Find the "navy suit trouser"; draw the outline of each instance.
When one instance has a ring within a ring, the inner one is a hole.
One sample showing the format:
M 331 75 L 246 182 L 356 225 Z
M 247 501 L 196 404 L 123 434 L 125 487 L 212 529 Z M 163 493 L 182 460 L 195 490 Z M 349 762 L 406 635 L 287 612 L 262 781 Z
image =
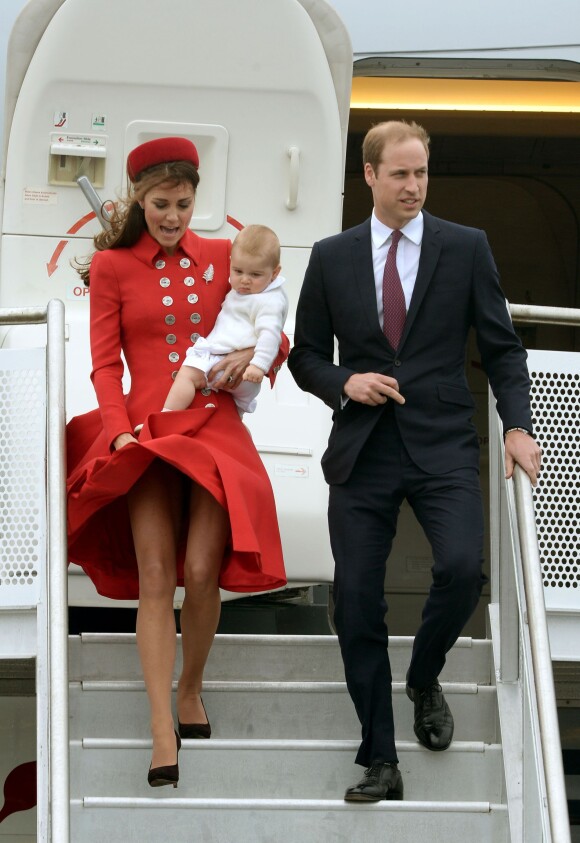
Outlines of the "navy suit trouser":
M 443 475 L 428 475 L 414 464 L 402 442 L 392 410 L 388 406 L 365 445 L 347 482 L 329 487 L 329 529 L 335 565 L 334 597 L 336 626 L 344 665 L 347 685 L 362 727 L 362 741 L 355 762 L 367 766 L 376 761 L 397 761 L 392 700 L 392 678 L 388 652 L 388 630 L 385 619 L 387 608 L 384 592 L 386 565 L 394 537 L 401 502 L 407 498 L 431 546 L 433 555 L 432 582 L 415 639 L 407 680 L 410 687 L 422 689 L 436 680 L 445 663 L 446 654 L 454 644 L 477 604 L 486 578 L 482 572 L 484 523 L 478 471 L 472 467 L 459 468 Z

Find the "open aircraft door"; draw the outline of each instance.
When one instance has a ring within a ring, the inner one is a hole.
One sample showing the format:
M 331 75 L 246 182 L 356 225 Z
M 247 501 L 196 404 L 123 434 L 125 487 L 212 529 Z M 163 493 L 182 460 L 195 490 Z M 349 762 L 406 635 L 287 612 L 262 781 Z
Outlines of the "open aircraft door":
M 240 225 L 262 221 L 278 232 L 291 309 L 286 330 L 292 339 L 294 310 L 312 242 L 340 230 L 352 59 L 349 37 L 336 13 L 324 0 L 146 0 L 31 0 L 15 24 L 8 55 L 5 170 L 0 277 L 0 307 L 39 306 L 56 297 L 65 301 L 67 330 L 67 417 L 97 405 L 89 379 L 88 294 L 69 261 L 89 254 L 99 225 L 75 179 L 86 174 L 103 200 L 114 200 L 125 186 L 124 162 L 129 151 L 143 141 L 162 135 L 189 136 L 199 147 L 201 179 L 191 227 L 204 236 L 233 237 Z M 319 464 L 330 426 L 330 412 L 317 400 L 299 391 L 285 366 L 272 391 L 264 386 L 255 415 L 246 418 L 271 477 L 277 503 L 290 584 L 328 581 L 333 576 L 326 524 L 326 489 Z M 71 603 L 102 603 L 89 581 L 82 586 L 71 576 Z M 3 347 L 17 347 L 26 341 L 17 327 L 3 336 Z

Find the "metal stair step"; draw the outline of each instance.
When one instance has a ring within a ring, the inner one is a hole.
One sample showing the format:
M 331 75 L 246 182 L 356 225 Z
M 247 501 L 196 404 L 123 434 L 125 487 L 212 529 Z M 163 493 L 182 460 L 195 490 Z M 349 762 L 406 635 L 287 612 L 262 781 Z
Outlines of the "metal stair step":
M 180 771 L 179 798 L 275 798 L 283 794 L 286 799 L 337 799 L 363 772 L 354 762 L 358 741 L 284 741 L 212 740 L 184 741 L 179 757 Z M 479 801 L 500 802 L 504 795 L 502 754 L 500 745 L 455 741 L 446 753 L 430 753 L 416 743 L 398 742 L 399 765 L 405 782 L 405 799 L 437 801 Z M 135 797 L 151 794 L 145 778 L 151 755 L 151 741 L 86 739 L 71 745 L 71 796 L 81 798 L 86 794 Z
M 431 843 L 447 843 L 451 840 L 473 840 L 479 843 L 508 843 L 509 837 L 506 806 L 485 802 L 384 802 L 368 805 L 353 805 L 340 800 L 287 800 L 183 799 L 174 797 L 175 789 L 162 788 L 172 792 L 142 799 L 86 797 L 71 803 L 72 839 L 94 843 L 141 843 L 145 840 L 169 840 L 173 843 L 231 843 L 238 840 L 256 843 L 352 843 L 356 840 L 427 840 Z
M 217 635 L 205 671 L 206 680 L 245 680 L 288 681 L 295 680 L 341 681 L 345 678 L 337 638 L 330 635 L 303 636 Z M 84 633 L 69 638 L 69 672 L 71 680 L 139 680 L 142 676 L 134 634 L 110 634 Z M 459 639 L 449 654 L 441 679 L 448 682 L 468 681 L 489 685 L 491 676 L 491 650 L 489 641 L 464 637 Z M 413 637 L 392 637 L 388 643 L 394 681 L 403 681 L 409 664 Z M 175 675 L 179 674 L 181 667 L 181 647 L 179 636 Z
M 203 693 L 214 736 L 218 738 L 306 739 L 357 739 L 360 735 L 360 727 L 344 682 L 297 682 L 293 683 L 257 682 L 206 682 Z M 143 682 L 86 682 L 70 684 L 70 738 L 79 740 L 85 737 L 133 738 L 147 738 L 149 713 Z M 495 687 L 463 683 L 444 683 L 443 688 L 455 719 L 455 739 L 495 743 L 498 739 L 498 723 Z M 400 740 L 415 740 L 412 730 L 413 706 L 406 696 L 404 683 L 393 683 L 393 704 L 397 735 Z

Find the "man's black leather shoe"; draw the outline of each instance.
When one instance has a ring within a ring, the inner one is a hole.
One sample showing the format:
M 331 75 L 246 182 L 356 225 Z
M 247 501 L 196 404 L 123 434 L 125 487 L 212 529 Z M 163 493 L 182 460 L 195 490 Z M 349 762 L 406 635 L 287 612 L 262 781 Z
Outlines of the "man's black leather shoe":
M 403 783 L 401 774 L 396 763 L 382 762 L 376 762 L 366 769 L 363 778 L 355 785 L 347 789 L 344 797 L 345 801 L 354 802 L 375 802 L 383 800 L 403 800 Z
M 443 694 L 440 683 L 436 682 L 424 690 L 413 689 L 407 684 L 406 689 L 407 696 L 414 702 L 414 731 L 418 740 L 423 746 L 432 751 L 442 751 L 447 749 L 451 743 L 454 730 L 454 724 L 453 717 Z

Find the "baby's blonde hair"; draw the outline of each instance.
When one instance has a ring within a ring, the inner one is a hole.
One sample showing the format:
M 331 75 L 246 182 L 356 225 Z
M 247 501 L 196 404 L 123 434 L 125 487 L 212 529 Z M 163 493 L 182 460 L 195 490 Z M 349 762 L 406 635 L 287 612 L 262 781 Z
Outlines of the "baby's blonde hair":
M 280 262 L 280 243 L 278 238 L 274 231 L 266 226 L 258 224 L 253 224 L 245 227 L 241 230 L 233 241 L 232 252 L 236 247 L 242 250 L 248 254 L 255 257 L 264 257 L 273 268 L 279 266 Z

